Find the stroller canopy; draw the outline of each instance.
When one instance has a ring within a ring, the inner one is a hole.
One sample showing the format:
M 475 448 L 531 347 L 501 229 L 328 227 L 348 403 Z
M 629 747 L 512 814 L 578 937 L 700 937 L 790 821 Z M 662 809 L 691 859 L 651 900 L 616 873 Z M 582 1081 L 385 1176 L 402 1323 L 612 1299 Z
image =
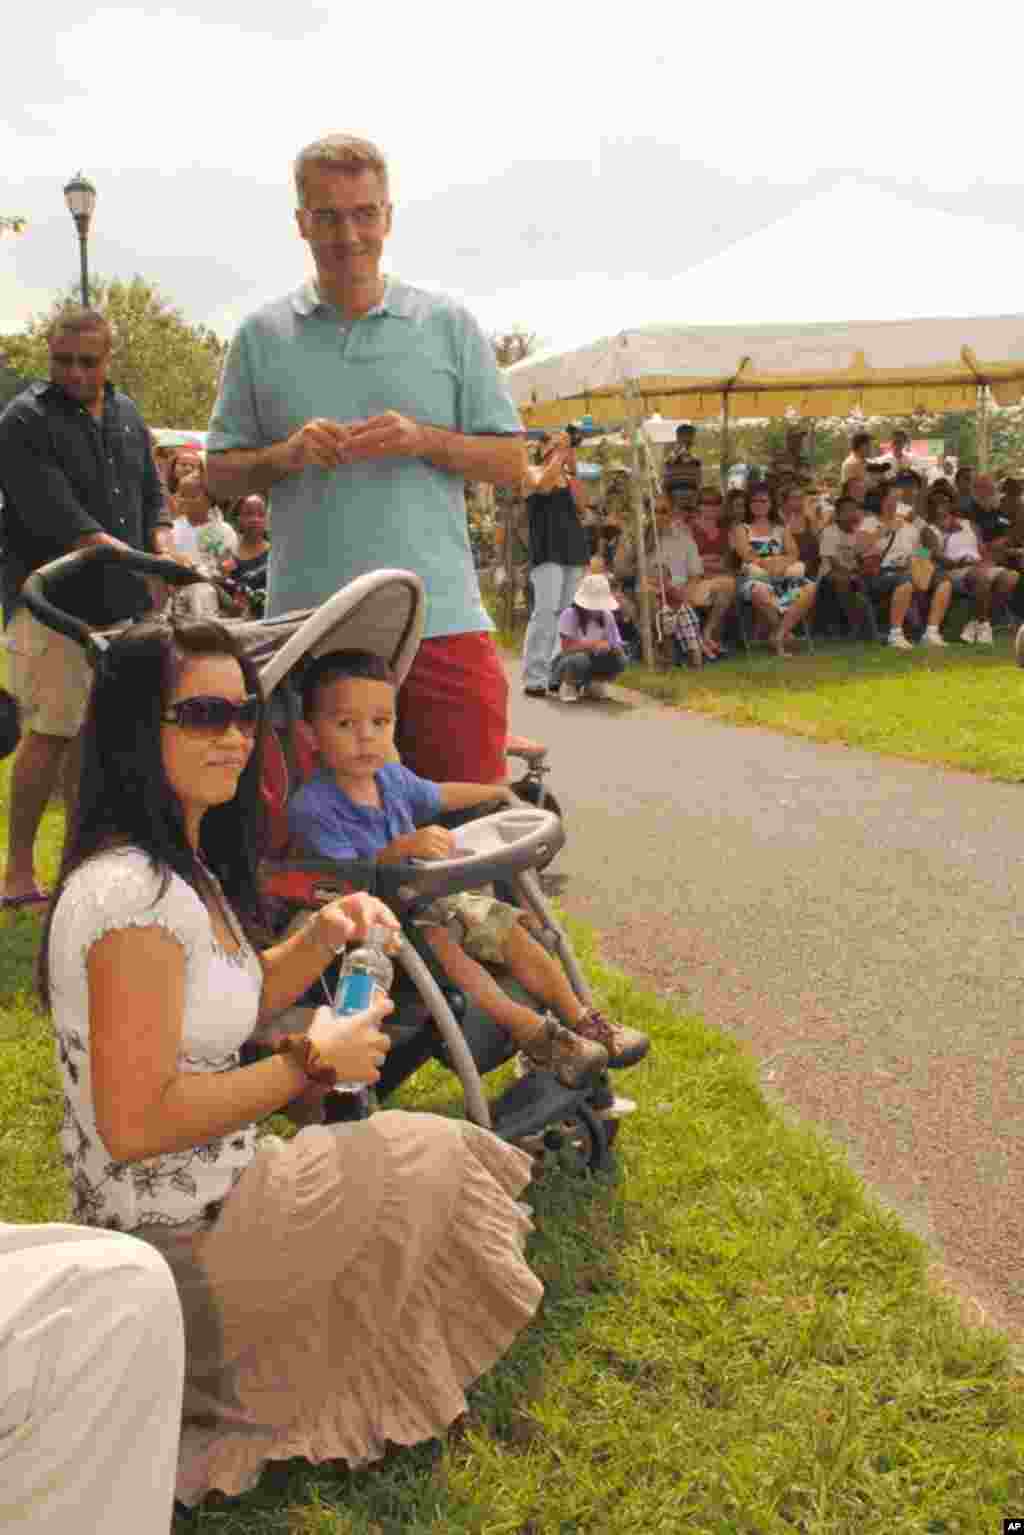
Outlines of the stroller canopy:
M 258 664 L 265 695 L 268 699 L 294 666 L 305 660 L 339 649 L 363 649 L 378 655 L 392 667 L 400 686 L 409 670 L 422 638 L 425 613 L 425 595 L 421 579 L 410 571 L 380 570 L 358 577 L 313 611 L 282 615 L 269 621 L 230 623 L 231 631 L 240 637 L 248 655 Z

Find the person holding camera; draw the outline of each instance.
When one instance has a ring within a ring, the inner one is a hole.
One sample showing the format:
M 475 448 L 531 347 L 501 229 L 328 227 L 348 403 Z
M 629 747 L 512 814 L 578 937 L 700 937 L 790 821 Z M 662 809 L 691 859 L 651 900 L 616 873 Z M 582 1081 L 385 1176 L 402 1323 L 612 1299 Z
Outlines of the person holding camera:
M 559 615 L 571 605 L 590 557 L 588 539 L 579 515 L 573 476 L 576 452 L 569 432 L 550 433 L 544 440 L 541 465 L 527 470 L 526 483 L 533 606 L 524 641 L 523 660 L 523 691 L 527 697 L 543 697 L 558 690 L 552 679 L 552 665 L 561 648 L 558 632 Z

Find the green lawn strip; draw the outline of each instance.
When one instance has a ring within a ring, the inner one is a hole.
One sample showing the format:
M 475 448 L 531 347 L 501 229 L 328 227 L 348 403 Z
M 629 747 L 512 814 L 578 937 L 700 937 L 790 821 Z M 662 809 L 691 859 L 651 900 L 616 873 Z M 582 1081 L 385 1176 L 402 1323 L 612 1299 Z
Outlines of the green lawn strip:
M 270 1466 L 255 1491 L 238 1500 L 214 1500 L 173 1528 L 250 1535 L 263 1532 L 321 1532 L 325 1535 L 589 1535 L 818 1532 L 822 1535 L 989 1530 L 1024 1501 L 1024 1394 L 1002 1335 L 964 1328 L 956 1306 L 929 1288 L 926 1248 L 869 1199 L 835 1147 L 809 1128 L 793 1127 L 761 1097 L 752 1059 L 733 1040 L 645 992 L 597 958 L 590 930 L 570 919 L 572 940 L 611 1015 L 652 1033 L 652 1058 L 618 1079 L 641 1106 L 621 1130 L 616 1173 L 590 1182 L 550 1172 L 529 1191 L 536 1224 L 528 1256 L 547 1287 L 541 1314 L 473 1392 L 468 1419 L 445 1441 L 398 1452 L 360 1474 L 296 1461 Z M 37 919 L 3 917 L 0 1219 L 66 1219 L 67 1205 L 56 1142 L 61 1098 L 49 1029 L 30 991 Z M 452 1076 L 430 1066 L 396 1095 L 396 1106 L 459 1112 L 460 1094 Z
M 1005 637 L 1000 635 L 993 654 L 952 644 L 947 651 L 894 652 L 885 647 L 818 642 L 814 656 L 799 650 L 786 662 L 759 650 L 748 659 L 737 655 L 696 672 L 682 668 L 661 672 L 633 665 L 620 679 L 622 685 L 656 698 L 733 724 L 761 726 L 825 742 L 837 742 L 888 755 L 949 766 L 1011 782 L 1024 780 L 1024 683 Z

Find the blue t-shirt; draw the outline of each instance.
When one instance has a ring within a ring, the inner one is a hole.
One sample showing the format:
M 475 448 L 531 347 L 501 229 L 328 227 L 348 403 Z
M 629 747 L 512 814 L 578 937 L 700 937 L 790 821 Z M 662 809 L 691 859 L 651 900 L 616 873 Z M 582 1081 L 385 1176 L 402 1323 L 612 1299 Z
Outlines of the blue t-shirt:
M 499 373 L 491 343 L 469 312 L 451 299 L 389 279 L 381 305 L 351 322 L 320 298 L 313 283 L 263 308 L 243 321 L 228 350 L 210 424 L 208 452 L 263 448 L 288 437 L 313 417 L 352 421 L 394 410 L 423 424 L 468 435 L 522 435 L 522 424 Z M 483 606 L 468 535 L 463 478 L 420 459 L 391 458 L 346 465 L 330 471 L 313 466 L 279 481 L 270 492 L 272 540 L 269 565 L 267 616 L 317 606 L 362 573 L 380 569 L 410 569 L 423 580 L 427 597 L 425 637 L 488 631 L 494 628 Z
M 287 808 L 291 835 L 313 855 L 339 861 L 372 858 L 398 837 L 436 819 L 441 810 L 440 785 L 417 776 L 399 763 L 387 764 L 375 775 L 382 808 L 355 804 L 325 772 L 318 773 L 297 792 Z

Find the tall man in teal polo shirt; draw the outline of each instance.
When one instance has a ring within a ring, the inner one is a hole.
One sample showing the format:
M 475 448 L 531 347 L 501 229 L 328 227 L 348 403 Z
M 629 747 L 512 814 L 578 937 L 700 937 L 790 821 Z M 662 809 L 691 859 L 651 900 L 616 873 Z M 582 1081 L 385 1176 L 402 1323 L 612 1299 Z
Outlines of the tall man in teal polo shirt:
M 298 228 L 313 255 L 317 278 L 245 319 L 229 348 L 207 442 L 209 487 L 216 498 L 271 492 L 272 535 L 267 615 L 317 605 L 362 572 L 380 568 L 411 568 L 423 579 L 427 594 L 426 637 L 399 698 L 398 744 L 404 760 L 418 775 L 438 781 L 500 782 L 506 775 L 507 683 L 479 591 L 466 525 L 464 480 L 519 486 L 526 476 L 526 454 L 520 419 L 500 380 L 492 347 L 470 314 L 454 301 L 398 282 L 381 274 L 381 250 L 392 225 L 386 160 L 369 141 L 336 135 L 303 149 L 295 162 Z

